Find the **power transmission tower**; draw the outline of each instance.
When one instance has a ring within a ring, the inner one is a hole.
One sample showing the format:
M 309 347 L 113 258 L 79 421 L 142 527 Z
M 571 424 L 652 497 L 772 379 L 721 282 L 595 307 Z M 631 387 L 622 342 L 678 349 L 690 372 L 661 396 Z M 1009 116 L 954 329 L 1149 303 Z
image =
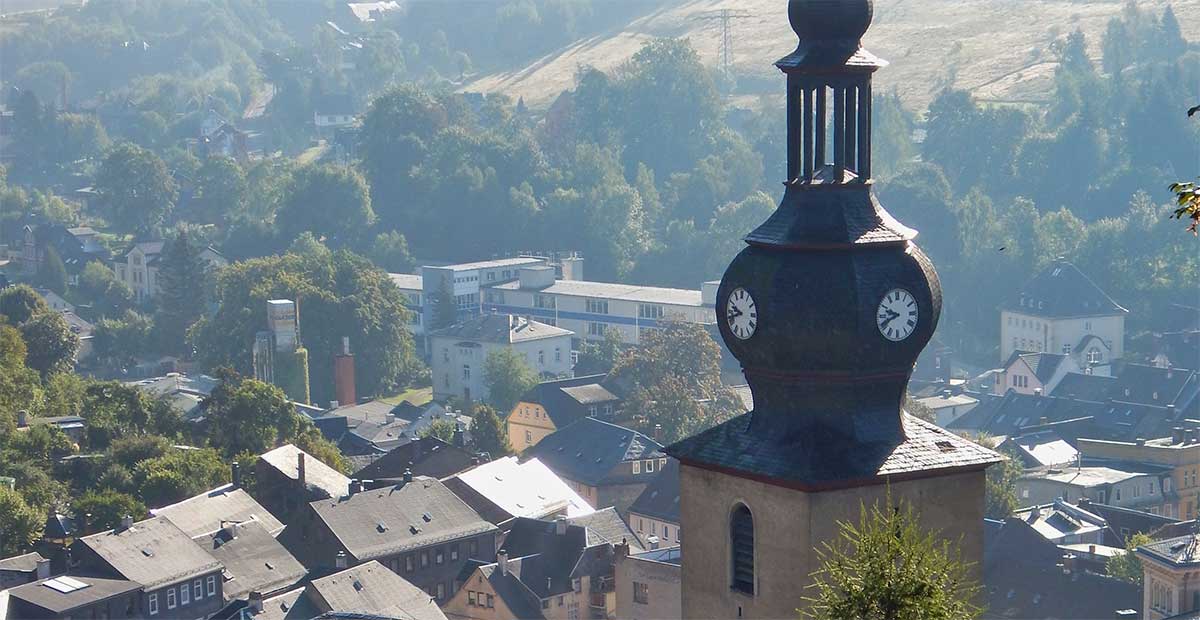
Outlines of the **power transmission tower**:
M 727 77 L 731 77 L 734 58 L 732 32 L 732 21 L 751 17 L 750 12 L 726 9 L 708 11 L 696 16 L 694 19 L 705 21 L 720 21 L 721 37 L 718 53 L 719 70 Z

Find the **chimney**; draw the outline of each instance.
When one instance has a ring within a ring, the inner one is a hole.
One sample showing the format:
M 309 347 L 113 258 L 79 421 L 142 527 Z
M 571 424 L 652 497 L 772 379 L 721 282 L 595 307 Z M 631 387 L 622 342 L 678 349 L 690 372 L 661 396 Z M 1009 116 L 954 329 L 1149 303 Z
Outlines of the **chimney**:
M 77 536 L 81 536 L 92 533 L 90 529 L 93 521 L 93 517 L 92 513 L 83 513 L 85 514 L 75 516 L 75 528 Z
M 122 530 L 127 530 L 131 528 L 133 524 L 133 517 L 127 514 L 121 518 L 120 529 Z
M 1134 442 L 1136 446 L 1144 446 L 1146 441 L 1145 438 L 1140 437 L 1136 437 Z
M 351 496 L 362 492 L 362 484 L 360 480 L 356 479 L 351 479 L 349 482 L 348 491 Z
M 630 547 L 627 539 L 623 537 L 620 543 L 614 546 L 614 555 L 617 559 L 629 556 Z
M 306 473 L 305 460 L 306 454 L 302 451 L 297 453 L 297 477 L 299 485 L 302 489 L 306 488 Z
M 1042 396 L 1043 391 L 1042 388 L 1035 388 L 1034 391 L 1034 395 L 1037 396 Z
M 496 552 L 497 563 L 501 576 L 506 576 L 508 573 L 508 553 L 504 548 Z
M 1041 418 L 1040 416 L 1039 424 L 1043 426 L 1048 424 L 1049 422 L 1048 417 L 1044 416 L 1042 416 Z
M 555 516 L 555 526 L 557 535 L 562 536 L 566 534 L 568 524 L 566 515 L 560 515 Z
M 335 399 L 336 400 L 333 400 L 329 401 L 329 409 L 336 409 L 341 405 L 340 401 Z
M 51 560 L 43 558 L 36 561 L 36 579 L 39 580 L 48 579 L 51 575 Z
M 1172 432 L 1171 436 L 1172 440 L 1172 444 L 1177 444 L 1182 443 L 1185 439 L 1185 432 L 1183 428 L 1177 426 L 1172 428 Z
M 1076 556 L 1071 553 L 1067 553 L 1062 556 L 1063 560 L 1063 570 L 1064 574 L 1069 574 L 1074 573 Z
M 251 614 L 257 614 L 263 612 L 264 602 L 264 598 L 262 593 L 258 591 L 253 591 L 249 593 L 248 608 Z
M 653 535 L 647 538 L 647 545 L 650 550 L 655 550 L 659 549 L 660 543 L 659 537 Z
M 453 445 L 460 448 L 465 448 L 465 433 L 463 428 L 461 424 L 457 424 L 453 437 Z
M 236 521 L 221 521 L 221 530 L 225 537 L 231 540 L 237 537 L 239 527 L 240 523 Z
M 411 470 L 406 468 L 403 474 L 403 481 L 406 483 L 411 483 L 413 480 L 413 474 Z
M 242 485 L 242 477 L 240 465 L 237 461 L 231 462 L 231 484 L 234 489 L 240 488 Z
M 347 568 L 348 562 L 346 553 L 343 551 L 338 551 L 338 552 L 335 558 L 335 568 L 341 570 Z
M 334 357 L 334 382 L 335 394 L 339 402 L 356 403 L 355 368 L 354 356 L 350 352 L 349 337 L 342 337 L 342 351 Z
M 1089 544 L 1088 550 L 1090 555 L 1094 556 L 1096 553 L 1096 545 L 1094 544 Z
M 17 413 L 17 428 L 24 428 L 28 426 L 28 411 L 24 410 L 19 410 Z
M 662 425 L 656 423 L 654 429 L 654 440 L 661 443 L 662 439 Z

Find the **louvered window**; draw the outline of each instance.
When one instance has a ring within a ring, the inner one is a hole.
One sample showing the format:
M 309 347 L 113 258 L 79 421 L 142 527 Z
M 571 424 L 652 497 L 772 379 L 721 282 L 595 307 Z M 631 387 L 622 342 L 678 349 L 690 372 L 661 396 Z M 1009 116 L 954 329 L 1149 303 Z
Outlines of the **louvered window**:
M 753 518 L 748 508 L 743 505 L 738 505 L 731 518 L 732 576 L 732 588 L 748 594 L 754 594 L 754 531 Z

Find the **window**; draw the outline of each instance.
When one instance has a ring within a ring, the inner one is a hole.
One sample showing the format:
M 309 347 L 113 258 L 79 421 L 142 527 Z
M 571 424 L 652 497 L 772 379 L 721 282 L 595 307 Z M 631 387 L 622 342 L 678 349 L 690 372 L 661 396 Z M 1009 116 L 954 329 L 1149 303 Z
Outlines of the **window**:
M 435 549 L 435 564 L 440 565 L 444 563 L 444 552 L 442 548 Z
M 422 551 L 420 554 L 420 566 L 423 568 L 429 566 L 429 556 L 427 551 Z
M 1172 480 L 1169 478 L 1164 478 L 1162 482 L 1163 490 L 1164 493 L 1170 493 L 1172 488 Z
M 196 579 L 193 584 L 193 600 L 199 600 L 203 598 L 203 585 L 201 579 Z
M 669 542 L 670 538 L 670 530 L 668 525 L 664 524 L 663 527 L 663 537 L 662 535 L 663 540 Z
M 1092 365 L 1101 363 L 1102 358 L 1101 352 L 1096 348 L 1092 348 L 1088 350 L 1086 358 L 1087 359 L 1087 363 Z
M 742 504 L 738 504 L 734 509 L 730 522 L 731 556 L 731 574 L 732 588 L 750 595 L 754 595 L 754 531 L 753 518 L 748 508 Z
M 439 582 L 436 586 L 436 597 L 439 601 L 445 597 L 445 584 Z
M 657 536 L 657 522 L 653 521 L 651 521 L 651 535 L 653 536 Z
M 1062 353 L 1065 355 L 1070 355 L 1071 353 L 1071 348 L 1072 348 L 1070 344 L 1065 344 L 1062 348 Z
M 462 371 L 463 381 L 469 381 L 471 376 L 471 369 L 469 365 L 464 364 Z
M 459 558 L 459 545 L 456 543 L 450 547 L 450 561 L 457 561 Z
M 405 557 L 405 570 L 408 572 L 412 572 L 414 569 L 414 558 L 412 554 L 410 554 Z
M 216 593 L 216 580 L 215 576 L 209 576 L 207 579 L 207 592 L 208 596 L 214 596 Z
M 190 601 L 190 589 L 186 583 L 181 586 L 179 591 L 180 605 L 187 605 Z
M 447 363 L 450 361 L 449 351 L 448 347 L 444 347 L 443 350 L 443 361 Z
M 557 597 L 557 605 L 561 608 L 564 604 L 564 597 L 561 595 Z
M 649 604 L 649 597 L 648 584 L 634 581 L 633 584 L 633 594 L 634 602 L 638 604 Z
M 477 554 L 477 541 L 473 539 L 468 541 L 468 558 L 474 558 Z
M 607 300 L 595 299 L 586 299 L 586 312 L 596 314 L 608 314 L 609 312 Z
M 637 474 L 641 473 L 641 461 L 633 461 L 632 464 L 632 473 Z
M 639 517 L 638 522 L 638 532 L 641 533 L 644 531 L 644 521 L 643 519 Z
M 173 587 L 167 590 L 166 595 L 167 605 L 168 609 L 174 609 L 176 606 L 176 592 Z
M 532 445 L 533 444 L 531 431 L 527 430 L 525 432 L 525 441 L 528 445 Z
M 561 352 L 561 348 L 556 346 L 555 351 L 555 362 L 561 362 L 562 360 Z
M 1155 485 L 1153 481 L 1149 481 L 1148 486 L 1149 494 L 1152 495 L 1156 494 L 1156 490 Z
M 1029 495 L 1029 489 L 1024 487 L 1021 491 L 1021 498 L 1024 499 L 1028 499 Z
M 1092 330 L 1092 326 L 1090 321 L 1085 321 L 1084 326 L 1085 331 L 1089 332 Z
M 1119 501 L 1122 499 L 1121 494 L 1121 490 L 1119 487 L 1114 489 L 1114 499 L 1115 501 Z
M 545 355 L 543 350 L 539 350 L 538 353 L 538 365 L 540 366 L 544 366 L 545 362 Z
M 588 336 L 595 336 L 599 337 L 604 335 L 606 331 L 606 325 L 602 323 L 589 322 L 587 325 Z
M 648 319 L 661 319 L 664 315 L 664 310 L 662 306 L 651 304 L 639 304 L 638 310 L 639 314 L 639 318 Z
M 541 601 L 541 605 L 542 609 L 549 609 L 550 605 L 550 603 L 549 599 L 546 599 Z
M 476 606 L 476 593 L 473 591 L 468 591 L 468 605 L 472 606 Z
M 490 609 L 494 607 L 494 598 L 492 594 L 488 593 L 486 596 L 486 608 Z
M 495 272 L 488 272 L 487 275 L 487 281 L 494 281 L 495 279 Z
M 157 593 L 149 594 L 148 601 L 148 610 L 151 615 L 156 615 L 158 612 L 158 597 Z
M 654 466 L 656 462 L 652 459 L 645 462 L 645 470 L 648 474 L 655 470 Z
M 556 298 L 549 295 L 538 294 L 535 295 L 534 304 L 536 308 L 543 309 L 556 309 Z

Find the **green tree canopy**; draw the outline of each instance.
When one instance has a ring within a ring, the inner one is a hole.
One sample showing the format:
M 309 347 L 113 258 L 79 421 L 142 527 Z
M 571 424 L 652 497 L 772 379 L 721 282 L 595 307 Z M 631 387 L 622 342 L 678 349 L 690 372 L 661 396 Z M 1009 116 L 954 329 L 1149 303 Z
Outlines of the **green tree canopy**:
M 41 536 L 45 515 L 40 514 L 37 510 L 27 504 L 21 495 L 4 486 L 0 486 L 0 555 L 8 557 L 27 552 L 35 541 Z
M 105 214 L 114 225 L 125 231 L 149 232 L 157 230 L 171 213 L 177 198 L 177 186 L 162 160 L 151 151 L 130 143 L 123 143 L 113 148 L 105 157 L 96 176 L 94 186 L 99 195 Z
M 311 165 L 296 170 L 275 221 L 285 239 L 292 239 L 307 230 L 318 236 L 336 240 L 338 246 L 346 246 L 362 238 L 364 233 L 375 222 L 375 214 L 371 206 L 371 199 L 366 181 L 360 174 L 352 169 L 333 165 Z
M 91 520 L 88 525 L 96 530 L 104 530 L 118 527 L 125 516 L 131 516 L 135 522 L 148 516 L 146 506 L 136 498 L 128 494 L 109 489 L 88 492 L 72 502 L 72 509 L 76 515 L 91 513 Z
M 36 315 L 49 312 L 50 308 L 45 301 L 31 286 L 20 284 L 0 290 L 0 315 L 7 317 L 8 323 L 17 327 Z
M 240 165 L 230 157 L 219 155 L 211 155 L 204 160 L 198 171 L 194 195 L 191 202 L 192 208 L 186 216 L 187 220 L 198 223 L 211 224 L 222 224 L 232 217 L 242 215 L 245 197 L 248 189 L 246 174 Z
M 46 288 L 60 295 L 65 295 L 68 284 L 68 275 L 64 263 L 54 247 L 48 245 L 45 249 L 43 260 L 39 265 L 37 275 L 38 282 Z
M 1106 563 L 1106 573 L 1110 576 L 1127 582 L 1141 585 L 1143 581 L 1143 569 L 1141 561 L 1136 557 L 1136 549 L 1140 546 L 1149 544 L 1154 541 L 1145 533 L 1139 532 L 1127 538 L 1124 552 L 1111 556 Z
M 188 354 L 186 339 L 187 331 L 200 317 L 206 304 L 207 265 L 200 255 L 200 248 L 192 243 L 186 230 L 181 229 L 174 238 L 165 244 L 160 260 L 158 280 L 160 289 L 158 311 L 155 324 L 165 351 Z
M 538 378 L 523 357 L 509 347 L 492 350 L 484 361 L 484 383 L 488 390 L 488 403 L 501 412 L 510 412 L 521 397 L 538 383 Z
M 457 427 L 457 423 L 447 420 L 441 419 L 437 419 L 419 433 L 421 437 L 434 437 L 448 443 L 452 443 Z
M 79 337 L 71 329 L 62 315 L 54 312 L 46 312 L 35 316 L 22 324 L 20 329 L 27 346 L 26 365 L 30 368 L 37 371 L 45 378 L 55 373 L 70 370 L 74 362 L 74 357 L 80 345 Z
M 214 449 L 173 448 L 163 456 L 141 461 L 134 468 L 134 481 L 137 491 L 137 496 L 145 505 L 162 506 L 177 502 L 228 482 L 230 473 L 229 468 Z
M 477 404 L 472 414 L 473 418 L 471 430 L 473 441 L 478 452 L 486 452 L 493 458 L 498 458 L 511 452 L 506 425 L 493 407 L 483 404 Z
M 226 373 L 205 401 L 207 427 L 211 444 L 229 457 L 242 452 L 263 453 L 296 436 L 300 429 L 301 421 L 293 406 L 278 387 L 263 382 Z
M 1003 455 L 1007 458 L 1003 462 L 990 466 L 987 471 L 985 483 L 985 517 L 993 519 L 1003 519 L 1012 515 L 1020 506 L 1016 491 L 1016 483 L 1023 473 L 1020 458 L 1015 454 L 1010 452 Z

